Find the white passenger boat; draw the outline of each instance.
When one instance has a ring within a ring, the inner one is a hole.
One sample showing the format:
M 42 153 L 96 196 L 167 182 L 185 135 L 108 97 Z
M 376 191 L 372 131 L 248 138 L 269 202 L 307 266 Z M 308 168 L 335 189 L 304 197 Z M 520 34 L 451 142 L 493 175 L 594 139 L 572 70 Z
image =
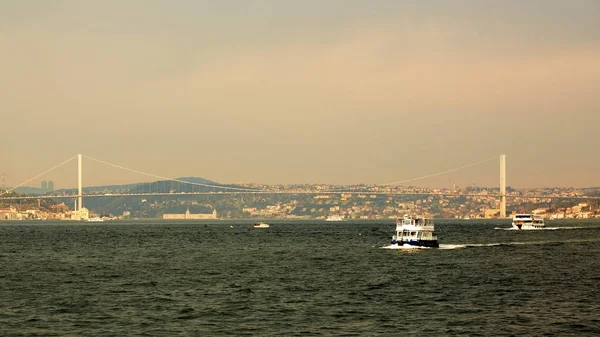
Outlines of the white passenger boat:
M 343 221 L 343 217 L 342 217 L 339 215 L 331 215 L 327 217 L 325 221 Z
M 543 216 L 531 214 L 516 214 L 512 222 L 512 227 L 515 229 L 522 230 L 541 229 L 545 228 L 545 222 Z
M 254 228 L 269 228 L 270 226 L 270 225 L 266 223 L 261 222 L 259 223 L 255 223 L 253 227 Z
M 438 248 L 439 244 L 436 236 L 433 235 L 434 227 L 434 222 L 432 218 L 414 217 L 408 215 L 404 215 L 404 217 L 396 219 L 396 235 L 393 236 L 392 240 L 392 244 L 396 244 L 400 246 L 415 247 Z
M 103 222 L 104 220 L 104 218 L 98 217 L 91 217 L 93 218 L 88 218 L 87 221 L 90 222 Z

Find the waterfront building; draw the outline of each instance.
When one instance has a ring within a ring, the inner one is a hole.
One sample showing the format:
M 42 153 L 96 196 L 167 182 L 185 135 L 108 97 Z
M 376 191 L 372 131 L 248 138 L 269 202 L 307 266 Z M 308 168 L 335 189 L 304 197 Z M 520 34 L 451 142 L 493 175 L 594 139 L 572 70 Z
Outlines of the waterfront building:
M 194 219 L 192 220 L 211 219 L 217 219 L 217 213 L 214 209 L 212 213 L 205 214 L 201 213 L 195 214 L 190 213 L 189 208 L 185 213 L 181 214 L 182 213 L 168 214 L 163 214 L 163 219 L 174 220 L 189 220 Z
M 83 207 L 79 210 L 72 211 L 71 215 L 71 219 L 74 220 L 88 220 L 89 218 L 89 211 L 87 208 Z

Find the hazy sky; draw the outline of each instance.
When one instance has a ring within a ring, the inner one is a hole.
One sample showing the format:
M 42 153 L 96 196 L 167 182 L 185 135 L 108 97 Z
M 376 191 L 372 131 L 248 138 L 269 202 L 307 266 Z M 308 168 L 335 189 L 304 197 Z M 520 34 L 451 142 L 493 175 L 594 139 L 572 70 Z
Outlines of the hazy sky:
M 198 176 L 221 182 L 294 183 L 386 183 L 439 172 L 507 153 L 508 186 L 599 186 L 600 142 L 597 132 L 600 125 L 600 0 L 553 1 L 549 0 L 510 1 L 456 0 L 403 1 L 393 0 L 240 0 L 202 1 L 198 0 L 56 1 L 0 0 L 0 105 L 2 132 L 0 151 L 0 173 L 6 173 L 9 187 L 32 177 L 79 153 L 138 170 L 171 177 Z M 498 163 L 498 159 L 472 168 L 415 183 L 424 186 L 447 186 L 452 178 L 458 185 L 498 186 Z M 85 185 L 138 182 L 147 178 L 85 160 Z M 76 187 L 76 161 L 46 176 L 59 187 Z

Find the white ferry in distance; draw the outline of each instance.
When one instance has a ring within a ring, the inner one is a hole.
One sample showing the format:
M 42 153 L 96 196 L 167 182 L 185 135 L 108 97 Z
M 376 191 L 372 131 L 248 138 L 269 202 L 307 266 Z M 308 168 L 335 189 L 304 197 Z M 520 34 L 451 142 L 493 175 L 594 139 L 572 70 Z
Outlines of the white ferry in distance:
M 261 222 L 259 223 L 255 223 L 253 227 L 254 228 L 269 228 L 270 226 L 271 225 Z
M 343 217 L 342 217 L 338 215 L 331 215 L 327 217 L 325 221 L 343 221 Z
M 90 222 L 103 222 L 104 220 L 104 218 L 98 217 L 91 217 L 93 218 L 88 218 L 87 221 Z
M 407 245 L 406 246 L 433 248 L 438 248 L 439 244 L 436 236 L 433 235 L 434 227 L 434 222 L 432 218 L 416 217 L 412 217 L 408 215 L 404 215 L 404 217 L 396 219 L 396 234 L 392 238 L 392 244 L 396 244 L 399 246 Z
M 541 229 L 545 228 L 545 224 L 543 216 L 531 214 L 516 214 L 512 222 L 512 226 L 514 229 L 523 230 L 537 229 Z

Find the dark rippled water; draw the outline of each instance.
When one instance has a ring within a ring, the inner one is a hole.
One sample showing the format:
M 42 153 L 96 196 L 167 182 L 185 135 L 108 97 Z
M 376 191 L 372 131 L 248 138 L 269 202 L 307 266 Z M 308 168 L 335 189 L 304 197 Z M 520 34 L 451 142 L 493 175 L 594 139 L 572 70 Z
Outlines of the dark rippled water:
M 450 334 L 485 335 L 600 335 L 600 222 L 552 222 L 547 225 L 561 229 L 522 232 L 497 229 L 509 226 L 508 222 L 438 222 L 436 230 L 441 243 L 452 249 L 402 250 L 381 249 L 389 244 L 395 225 L 388 221 L 363 223 L 273 222 L 270 229 L 252 229 L 250 222 L 176 223 L 112 223 L 92 224 L 54 223 L 0 223 L 0 335 L 43 335 L 106 336 L 111 335 L 268 336 L 313 334 L 330 335 L 429 335 Z

